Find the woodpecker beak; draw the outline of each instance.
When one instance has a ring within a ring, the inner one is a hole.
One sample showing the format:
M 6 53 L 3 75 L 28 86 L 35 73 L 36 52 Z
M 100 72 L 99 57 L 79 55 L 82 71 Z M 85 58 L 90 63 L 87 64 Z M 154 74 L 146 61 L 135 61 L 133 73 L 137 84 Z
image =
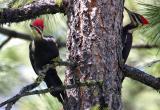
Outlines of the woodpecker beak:
M 43 34 L 42 29 L 38 28 L 40 27 L 35 26 L 34 27 L 31 23 L 30 26 L 32 30 L 33 36 L 36 38 L 34 39 L 41 40 L 43 38 Z

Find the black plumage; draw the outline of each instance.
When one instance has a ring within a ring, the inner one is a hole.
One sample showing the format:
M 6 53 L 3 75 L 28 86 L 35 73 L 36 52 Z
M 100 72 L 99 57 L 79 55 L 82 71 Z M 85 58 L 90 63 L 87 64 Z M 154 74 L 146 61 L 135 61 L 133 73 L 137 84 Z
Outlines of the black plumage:
M 148 20 L 141 15 L 133 12 L 124 7 L 128 14 L 131 21 L 132 22 L 124 27 L 123 26 L 122 35 L 121 37 L 123 46 L 122 55 L 124 62 L 125 63 L 127 59 L 132 46 L 132 44 L 133 36 L 132 38 L 133 29 L 137 28 L 139 25 L 144 25 L 149 23 Z
M 55 58 L 59 57 L 59 51 L 57 46 L 53 37 L 43 37 L 40 39 L 34 40 L 30 43 L 29 47 L 30 53 L 29 51 L 30 60 L 34 70 L 37 75 L 39 74 L 39 71 L 42 71 L 46 65 L 51 63 L 51 61 Z M 63 84 L 61 80 L 57 74 L 55 67 L 52 68 L 50 67 L 45 74 L 45 76 L 44 80 L 48 88 L 53 87 L 53 88 L 58 86 L 62 86 Z M 57 97 L 60 102 L 63 103 L 63 101 L 66 96 L 65 92 L 63 91 L 57 91 L 55 92 L 51 92 L 50 94 L 55 97 Z
M 125 63 L 128 57 L 132 46 L 132 42 L 133 38 L 132 36 L 132 32 L 128 32 L 131 31 L 133 28 L 138 27 L 131 24 L 129 24 L 124 27 L 123 28 L 122 36 L 121 37 L 123 46 L 122 55 L 124 62 Z

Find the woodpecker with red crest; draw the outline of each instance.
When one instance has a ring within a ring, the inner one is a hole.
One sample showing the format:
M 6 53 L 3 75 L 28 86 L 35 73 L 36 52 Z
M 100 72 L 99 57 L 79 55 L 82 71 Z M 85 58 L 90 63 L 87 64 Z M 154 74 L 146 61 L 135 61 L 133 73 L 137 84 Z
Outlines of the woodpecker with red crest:
M 38 76 L 42 74 L 44 74 L 44 81 L 46 84 L 48 88 L 53 88 L 58 87 L 63 85 L 62 81 L 61 80 L 57 74 L 55 67 L 50 65 L 53 61 L 55 61 L 59 59 L 59 51 L 55 40 L 54 37 L 50 36 L 45 36 L 43 35 L 43 31 L 45 27 L 44 28 L 44 23 L 43 19 L 37 18 L 37 19 L 33 21 L 31 25 L 30 25 L 33 32 L 34 38 L 34 40 L 30 43 L 29 48 L 30 53 L 29 54 L 31 63 L 33 68 L 35 72 Z M 52 96 L 57 97 L 57 98 L 63 105 L 66 95 L 65 91 L 54 91 L 50 93 Z M 48 66 L 49 65 L 51 66 Z
M 128 57 L 130 50 L 132 46 L 132 38 L 133 40 L 132 34 L 134 29 L 141 25 L 144 25 L 149 24 L 148 20 L 146 18 L 139 14 L 133 12 L 124 7 L 128 14 L 130 19 L 131 23 L 127 25 L 124 27 L 123 28 L 122 36 L 121 36 L 123 47 L 122 54 L 124 62 L 125 63 Z

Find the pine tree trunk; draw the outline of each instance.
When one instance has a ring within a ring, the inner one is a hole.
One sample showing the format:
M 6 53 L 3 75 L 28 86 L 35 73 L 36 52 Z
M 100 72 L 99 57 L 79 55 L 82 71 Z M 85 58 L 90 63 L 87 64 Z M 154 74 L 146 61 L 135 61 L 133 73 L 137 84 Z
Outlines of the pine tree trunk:
M 69 59 L 74 60 L 78 63 L 78 68 L 68 68 L 66 72 L 66 77 L 65 84 L 69 85 L 70 84 L 74 84 L 78 81 L 82 82 L 89 81 L 87 82 L 94 81 L 99 81 L 103 80 L 103 83 L 97 84 L 93 86 L 82 86 L 75 88 L 67 90 L 68 100 L 67 102 L 70 110 L 87 110 L 100 107 L 101 109 L 116 110 L 121 110 L 122 108 L 121 94 L 121 90 L 123 75 L 118 62 L 121 62 L 122 51 L 121 34 L 122 23 L 123 13 L 123 0 L 70 0 L 69 10 L 67 14 L 68 16 L 68 23 L 69 29 L 67 46 L 69 51 Z

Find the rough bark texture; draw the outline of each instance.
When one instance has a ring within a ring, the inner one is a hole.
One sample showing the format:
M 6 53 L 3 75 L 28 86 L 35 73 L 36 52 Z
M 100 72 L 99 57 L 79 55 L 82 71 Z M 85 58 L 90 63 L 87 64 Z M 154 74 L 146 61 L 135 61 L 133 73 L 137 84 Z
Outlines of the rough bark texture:
M 68 14 L 68 23 L 70 31 L 69 32 L 67 45 L 70 53 L 68 58 L 74 60 L 80 65 L 75 69 L 69 68 L 66 72 L 66 77 L 65 84 L 73 84 L 79 81 L 81 82 L 94 80 L 95 81 L 103 80 L 105 82 L 102 84 L 89 87 L 88 86 L 82 87 L 78 87 L 73 89 L 67 90 L 68 97 L 68 103 L 70 106 L 69 110 L 86 110 L 97 107 L 104 107 L 109 109 L 107 110 L 122 110 L 121 91 L 121 83 L 123 75 L 119 66 L 119 62 L 123 59 L 120 57 L 122 53 L 121 37 L 120 37 L 122 25 L 122 14 L 123 0 L 71 0 L 69 9 Z

